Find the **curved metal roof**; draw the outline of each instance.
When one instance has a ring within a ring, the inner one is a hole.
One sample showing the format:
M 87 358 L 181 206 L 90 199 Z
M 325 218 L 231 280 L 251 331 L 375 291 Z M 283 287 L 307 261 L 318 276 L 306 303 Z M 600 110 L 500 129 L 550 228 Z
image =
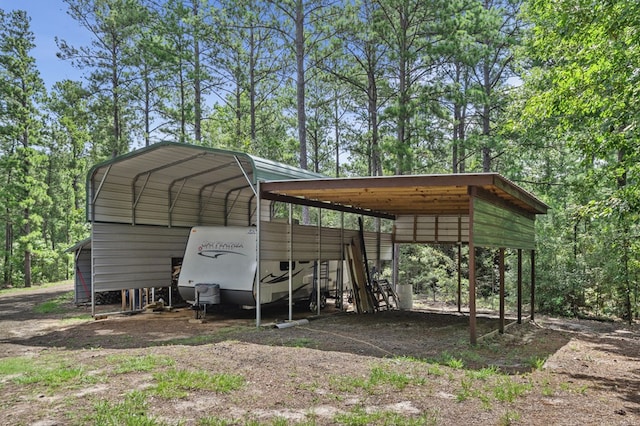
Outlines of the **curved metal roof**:
M 191 226 L 199 223 L 207 207 L 228 216 L 237 206 L 242 206 L 245 218 L 247 206 L 255 196 L 255 186 L 258 181 L 268 181 L 323 178 L 327 176 L 284 164 L 239 152 L 171 142 L 162 142 L 129 153 L 95 165 L 87 174 L 87 213 L 89 221 L 101 221 L 122 223 Z

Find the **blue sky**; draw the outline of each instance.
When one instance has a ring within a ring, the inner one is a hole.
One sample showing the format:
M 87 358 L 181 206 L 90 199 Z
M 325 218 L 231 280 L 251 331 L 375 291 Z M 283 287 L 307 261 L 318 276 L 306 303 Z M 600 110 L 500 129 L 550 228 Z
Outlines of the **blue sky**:
M 31 19 L 31 30 L 36 38 L 36 48 L 30 52 L 35 59 L 37 67 L 49 90 L 55 82 L 67 79 L 79 80 L 81 76 L 81 71 L 74 69 L 68 61 L 62 61 L 55 56 L 58 51 L 55 41 L 55 37 L 66 40 L 70 44 L 74 46 L 82 46 L 88 44 L 89 36 L 87 31 L 81 27 L 71 18 L 66 14 L 67 6 L 62 0 L 0 0 L 0 8 L 6 11 L 17 10 L 15 9 L 25 10 Z

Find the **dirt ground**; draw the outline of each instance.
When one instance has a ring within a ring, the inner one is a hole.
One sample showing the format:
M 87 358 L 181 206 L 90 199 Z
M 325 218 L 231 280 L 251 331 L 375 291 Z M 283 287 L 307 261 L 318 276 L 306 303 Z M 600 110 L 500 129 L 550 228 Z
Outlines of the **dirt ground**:
M 194 321 L 194 311 L 187 308 L 94 320 L 86 307 L 75 307 L 70 300 L 71 285 L 0 294 L 0 425 L 134 424 L 203 425 L 217 424 L 292 425 L 374 424 L 559 425 L 640 425 L 640 326 L 615 322 L 557 319 L 537 315 L 534 322 L 510 325 L 504 334 L 481 338 L 476 346 L 469 345 L 468 316 L 434 310 L 418 302 L 412 310 L 359 315 L 329 308 L 318 319 L 301 309 L 295 317 L 310 320 L 289 328 L 255 327 L 255 312 L 231 310 L 209 313 L 204 322 Z M 170 370 L 241 375 L 244 384 L 240 389 L 226 392 L 188 388 L 183 396 L 167 397 L 158 392 L 157 381 Z M 28 380 L 30 372 L 2 369 L 24 360 L 68 369 L 81 368 L 82 374 L 59 385 L 39 380 Z M 145 403 L 132 414 L 139 422 L 100 416 L 105 411 L 119 411 L 133 391 L 143 396 Z M 149 357 L 153 360 L 171 360 L 170 364 L 159 363 L 151 370 L 118 371 L 118 360 Z M 280 323 L 288 316 L 286 307 L 263 310 L 264 323 Z M 497 320 L 489 315 L 478 318 L 479 337 L 499 328 Z M 60 308 L 44 314 L 38 307 L 57 299 Z

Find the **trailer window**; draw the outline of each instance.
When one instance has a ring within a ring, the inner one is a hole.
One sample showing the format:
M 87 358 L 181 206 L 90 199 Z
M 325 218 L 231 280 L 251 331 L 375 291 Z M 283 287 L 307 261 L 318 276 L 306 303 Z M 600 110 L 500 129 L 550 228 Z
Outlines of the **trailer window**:
M 289 269 L 289 262 L 287 261 L 282 261 L 284 262 L 280 262 L 280 271 L 288 271 Z M 292 270 L 295 270 L 296 266 L 295 262 L 292 262 Z

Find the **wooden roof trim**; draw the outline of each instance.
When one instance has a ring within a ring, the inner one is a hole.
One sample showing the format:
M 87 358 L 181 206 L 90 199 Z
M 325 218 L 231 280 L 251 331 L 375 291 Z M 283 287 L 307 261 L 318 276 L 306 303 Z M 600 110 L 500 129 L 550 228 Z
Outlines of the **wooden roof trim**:
M 317 207 L 325 209 L 376 217 L 394 220 L 396 219 L 396 215 L 379 210 L 371 210 L 363 208 L 354 207 L 346 205 L 307 199 L 305 198 L 277 194 L 270 192 L 264 192 L 261 187 L 262 198 L 268 200 L 308 206 L 313 207 Z

